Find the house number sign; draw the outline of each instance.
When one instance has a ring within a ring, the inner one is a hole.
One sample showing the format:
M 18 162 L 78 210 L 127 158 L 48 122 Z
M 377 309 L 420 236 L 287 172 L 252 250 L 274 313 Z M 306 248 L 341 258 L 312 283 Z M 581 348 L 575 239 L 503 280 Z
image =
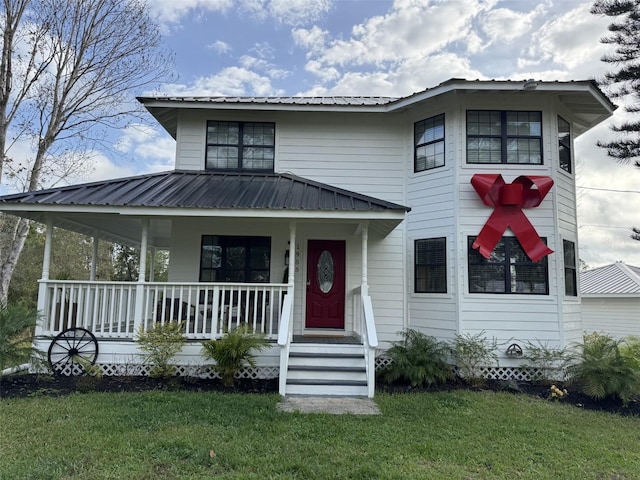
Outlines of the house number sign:
M 519 176 L 511 184 L 507 184 L 500 174 L 474 174 L 471 183 L 485 205 L 493 207 L 493 211 L 471 247 L 478 250 L 487 259 L 508 227 L 511 229 L 519 241 L 523 249 L 532 261 L 536 262 L 553 252 L 543 242 L 534 227 L 524 213 L 522 208 L 533 208 L 539 206 L 552 187 L 554 182 L 549 176 Z

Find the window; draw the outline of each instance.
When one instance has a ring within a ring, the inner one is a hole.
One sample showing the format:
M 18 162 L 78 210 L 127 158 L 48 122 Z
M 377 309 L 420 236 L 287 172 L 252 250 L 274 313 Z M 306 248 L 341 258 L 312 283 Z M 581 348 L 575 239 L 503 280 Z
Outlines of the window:
M 563 239 L 564 272 L 565 282 L 565 296 L 577 296 L 577 279 L 576 272 L 577 268 L 576 266 L 575 243 Z
M 270 279 L 270 257 L 271 241 L 270 237 L 228 236 L 202 235 L 200 270 L 200 282 L 232 282 L 255 283 L 268 283 Z
M 471 247 L 477 237 L 468 237 L 468 254 L 469 288 L 470 293 L 538 294 L 543 295 L 548 295 L 548 282 L 547 257 L 536 263 L 532 262 L 523 250 L 516 237 L 503 237 L 492 252 L 490 258 L 486 259 L 476 250 Z M 546 245 L 546 239 L 542 238 L 543 241 Z
M 414 123 L 414 143 L 415 147 L 414 160 L 414 171 L 418 172 L 439 167 L 444 166 L 445 162 L 444 141 L 444 114 L 442 114 L 431 118 Z
M 446 238 L 440 238 L 415 240 L 415 293 L 447 293 L 446 264 Z
M 258 171 L 273 171 L 274 167 L 275 135 L 275 123 L 269 123 L 214 121 L 208 121 L 207 126 L 207 132 L 206 169 L 215 170 Z
M 560 168 L 570 173 L 572 172 L 571 150 L 570 124 L 561 117 L 558 117 L 558 137 L 559 159 L 559 164 Z
M 469 110 L 467 114 L 467 163 L 478 164 L 542 164 L 541 112 L 513 111 L 491 111 Z

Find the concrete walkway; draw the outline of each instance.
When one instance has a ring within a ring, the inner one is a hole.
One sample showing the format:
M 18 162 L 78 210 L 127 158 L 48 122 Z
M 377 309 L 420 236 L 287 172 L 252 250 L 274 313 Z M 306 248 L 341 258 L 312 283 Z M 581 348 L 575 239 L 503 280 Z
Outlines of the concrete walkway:
M 343 414 L 364 415 L 380 415 L 381 413 L 377 405 L 373 399 L 361 397 L 316 396 L 295 395 L 285 397 L 278 403 L 277 408 L 279 411 L 288 412 L 311 413 Z

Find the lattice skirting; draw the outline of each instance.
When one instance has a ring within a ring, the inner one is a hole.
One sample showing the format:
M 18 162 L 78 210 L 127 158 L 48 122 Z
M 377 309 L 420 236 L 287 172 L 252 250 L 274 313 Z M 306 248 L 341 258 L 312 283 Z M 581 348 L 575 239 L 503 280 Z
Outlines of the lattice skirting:
M 541 372 L 535 369 L 526 369 L 519 367 L 499 367 L 480 367 L 479 376 L 488 379 L 506 381 L 532 381 L 538 379 Z M 130 363 L 132 364 L 96 364 L 104 376 L 148 376 L 151 370 L 151 365 Z M 207 379 L 221 378 L 219 374 L 210 366 L 194 365 L 176 365 L 176 376 L 193 377 Z M 235 378 L 248 379 L 271 379 L 279 377 L 279 366 L 259 366 L 257 367 L 246 367 L 237 374 Z M 375 361 L 376 370 L 380 370 L 391 363 L 391 359 L 380 352 Z M 60 374 L 65 375 L 79 375 L 84 372 L 79 365 L 74 364 L 73 369 L 69 364 Z M 557 372 L 558 379 L 563 379 L 563 372 Z
M 555 378 L 559 380 L 565 379 L 565 372 L 559 370 L 551 373 L 536 369 L 508 366 L 492 366 L 490 367 L 481 367 L 478 373 L 480 378 L 485 378 L 490 380 L 511 381 L 534 381 L 538 379 L 542 376 L 548 378 Z M 376 370 L 380 370 L 392 363 L 391 359 L 385 355 L 381 350 L 376 358 Z M 453 366 L 454 373 L 458 369 Z

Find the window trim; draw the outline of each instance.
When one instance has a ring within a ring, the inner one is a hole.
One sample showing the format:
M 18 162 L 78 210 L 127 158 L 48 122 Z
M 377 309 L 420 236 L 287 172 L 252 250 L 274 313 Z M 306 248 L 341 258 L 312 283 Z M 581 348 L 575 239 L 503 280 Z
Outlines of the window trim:
M 435 237 L 431 238 L 414 239 L 414 293 L 421 294 L 444 294 L 448 293 L 447 257 L 447 241 L 446 237 Z M 428 272 L 430 267 L 444 267 L 444 278 L 441 278 L 444 290 L 418 290 L 418 267 L 426 267 Z M 431 263 L 427 262 L 418 264 L 418 246 L 419 242 L 424 242 L 431 243 L 442 242 L 442 254 L 443 262 L 435 262 Z
M 563 259 L 565 296 L 570 297 L 578 297 L 577 272 L 576 243 L 569 240 L 563 239 Z M 571 246 L 573 256 L 572 265 L 567 265 L 567 245 Z M 569 278 L 573 279 L 573 290 L 570 290 L 570 286 L 567 280 Z
M 543 114 L 541 110 L 496 110 L 468 109 L 465 113 L 466 143 L 465 152 L 465 160 L 467 165 L 517 165 L 540 166 L 544 166 L 543 119 Z M 523 139 L 538 140 L 539 144 L 540 159 L 540 163 L 516 163 L 507 161 L 508 154 L 508 139 Z M 469 162 L 469 138 L 500 139 L 500 162 Z M 540 117 L 540 135 L 509 135 L 507 132 L 507 113 L 537 113 Z M 469 119 L 468 117 L 470 112 L 496 113 L 500 113 L 500 135 L 493 135 L 469 134 Z
M 571 124 L 561 116 L 558 114 L 557 119 L 558 150 L 558 164 L 559 168 L 569 174 L 573 174 L 573 159 L 572 155 L 573 151 L 573 146 L 571 130 Z M 568 134 L 567 138 L 569 141 L 563 142 L 560 137 L 560 123 L 561 121 L 567 124 L 568 130 Z M 561 161 L 560 154 L 561 146 L 567 149 L 569 157 L 568 160 L 568 164 L 566 168 L 563 165 Z
M 205 132 L 205 151 L 204 166 L 206 171 L 243 172 L 270 173 L 275 171 L 275 156 L 276 134 L 276 126 L 275 122 L 248 121 L 226 120 L 207 120 Z M 273 165 L 269 168 L 260 169 L 244 167 L 243 149 L 245 146 L 243 142 L 243 137 L 244 127 L 248 124 L 254 124 L 267 125 L 272 127 L 274 134 L 274 138 L 273 145 L 253 144 L 250 146 L 265 149 L 270 149 L 273 153 Z M 209 147 L 233 147 L 238 149 L 238 168 L 224 168 L 208 167 L 208 157 Z M 209 125 L 212 123 L 223 123 L 238 124 L 238 144 L 220 143 L 209 143 Z
M 446 166 L 446 146 L 445 142 L 446 134 L 445 113 L 442 113 L 437 115 L 414 122 L 414 128 L 413 130 L 414 134 L 413 139 L 414 149 L 414 173 L 418 173 Z M 418 168 L 418 148 L 437 144 L 442 142 L 443 146 L 443 159 L 441 165 L 434 164 L 434 166 L 421 169 Z M 442 120 L 442 136 L 429 142 L 419 143 L 416 142 L 416 133 L 418 124 L 430 121 L 434 121 L 440 117 Z
M 257 283 L 251 281 L 251 271 L 264 271 L 267 275 L 266 282 L 258 282 L 261 283 L 270 283 L 272 254 L 272 238 L 268 236 L 227 235 L 226 235 L 204 234 L 201 237 L 201 242 L 199 268 L 199 282 L 230 283 Z M 227 269 L 225 265 L 225 248 L 232 246 L 238 246 L 243 245 L 248 253 L 252 247 L 264 246 L 268 246 L 269 250 L 269 266 L 265 269 L 251 268 L 251 255 L 246 255 L 243 269 L 245 280 L 240 282 L 232 280 L 226 280 L 226 275 Z M 219 246 L 221 249 L 220 267 L 216 268 L 203 267 L 203 255 L 205 243 L 205 239 L 210 238 L 213 243 L 214 236 L 218 238 L 218 244 L 206 243 L 206 245 Z M 203 273 L 219 269 L 222 279 L 211 280 L 203 279 Z
M 550 291 L 549 273 L 548 256 L 537 262 L 532 262 L 529 258 L 529 262 L 525 262 L 511 263 L 511 250 L 513 242 L 520 243 L 515 236 L 502 236 L 500 242 L 504 242 L 505 254 L 504 262 L 486 262 L 486 264 L 504 266 L 504 291 L 472 291 L 472 283 L 471 266 L 480 265 L 484 263 L 471 263 L 472 254 L 476 253 L 480 256 L 479 252 L 473 249 L 472 245 L 478 235 L 471 235 L 467 237 L 468 252 L 467 250 L 467 284 L 469 294 L 520 295 L 548 296 Z M 533 265 L 542 263 L 544 267 L 545 273 L 545 292 L 525 292 L 511 291 L 511 265 L 525 265 L 529 264 Z M 546 244 L 546 237 L 541 237 L 541 240 Z

